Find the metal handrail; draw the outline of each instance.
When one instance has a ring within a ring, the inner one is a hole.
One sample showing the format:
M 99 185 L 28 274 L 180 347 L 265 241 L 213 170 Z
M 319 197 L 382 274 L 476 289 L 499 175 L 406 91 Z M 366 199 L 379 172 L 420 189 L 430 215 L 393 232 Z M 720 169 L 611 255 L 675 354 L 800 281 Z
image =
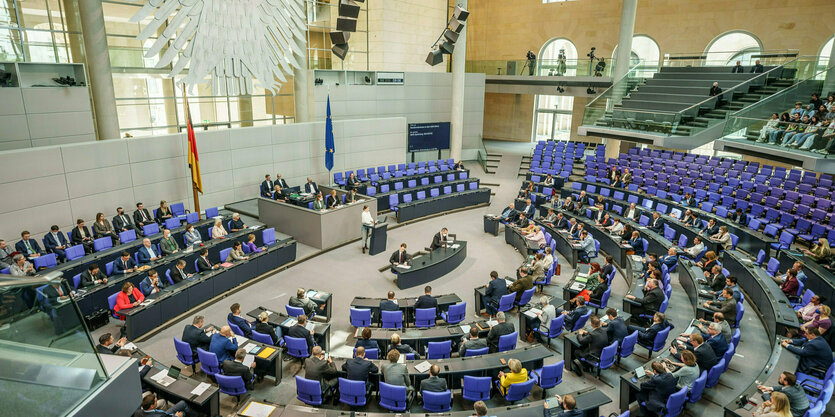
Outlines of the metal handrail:
M 786 94 L 790 91 L 797 88 L 800 84 L 815 80 L 817 76 L 821 74 L 825 74 L 829 71 L 835 68 L 835 64 L 833 64 L 813 74 L 807 78 L 795 82 L 795 83 L 772 95 L 767 96 L 758 101 L 751 104 L 745 108 L 738 110 L 728 116 L 731 117 L 742 117 L 737 115 L 743 111 L 747 111 L 755 106 L 759 105 L 759 104 L 772 99 L 776 96 L 780 94 Z
M 611 89 L 618 85 L 623 80 L 628 78 L 632 72 L 637 70 L 643 63 L 643 61 L 641 61 L 627 71 L 627 73 L 620 79 L 615 81 L 605 90 L 586 105 L 586 108 L 590 107 L 594 103 L 599 99 L 604 97 Z

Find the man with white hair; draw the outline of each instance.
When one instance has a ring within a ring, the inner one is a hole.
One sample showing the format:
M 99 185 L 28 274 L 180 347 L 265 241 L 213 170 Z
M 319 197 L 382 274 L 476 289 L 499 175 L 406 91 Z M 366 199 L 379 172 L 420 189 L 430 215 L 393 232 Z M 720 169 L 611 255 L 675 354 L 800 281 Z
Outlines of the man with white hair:
M 144 265 L 161 259 L 161 254 L 157 253 L 156 249 L 152 247 L 150 238 L 143 238 L 143 246 L 139 248 L 137 257 L 139 265 Z
M 246 226 L 243 221 L 243 220 L 240 219 L 240 214 L 236 213 L 233 213 L 232 218 L 230 222 L 230 233 L 238 232 L 239 231 L 243 230 L 247 227 Z
M 498 323 L 494 326 L 492 326 L 487 336 L 487 343 L 489 348 L 489 352 L 492 353 L 498 352 L 498 344 L 500 336 L 506 335 L 514 332 L 515 330 L 513 324 L 506 322 L 506 318 L 504 312 L 498 312 L 496 315 L 496 319 Z

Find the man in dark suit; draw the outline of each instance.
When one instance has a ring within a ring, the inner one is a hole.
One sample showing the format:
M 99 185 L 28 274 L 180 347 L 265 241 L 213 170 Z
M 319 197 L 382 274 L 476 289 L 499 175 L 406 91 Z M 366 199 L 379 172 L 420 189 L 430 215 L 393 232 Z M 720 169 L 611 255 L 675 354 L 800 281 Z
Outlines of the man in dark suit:
M 588 309 L 585 305 L 585 298 L 577 296 L 573 299 L 574 307 L 571 311 L 567 310 L 557 309 L 556 313 L 565 315 L 564 326 L 567 329 L 572 329 L 577 321 L 584 315 L 588 313 Z
M 201 249 L 199 258 L 197 260 L 197 268 L 198 268 L 197 272 L 199 273 L 211 271 L 218 268 L 220 264 L 212 264 L 208 259 L 208 249 L 206 248 Z
M 118 233 L 130 230 L 136 230 L 130 217 L 124 213 L 124 209 L 122 207 L 118 207 L 116 216 L 112 217 L 112 223 L 114 230 Z M 141 231 L 137 230 L 137 234 L 140 234 Z
M 69 244 L 67 238 L 57 225 L 51 226 L 51 231 L 44 236 L 45 249 L 48 251 L 56 254 L 59 261 L 63 262 L 66 258 L 65 251 Z
M 140 202 L 136 204 L 137 210 L 133 213 L 134 218 L 134 222 L 136 225 L 137 229 L 141 230 L 143 226 L 153 223 L 155 223 L 155 221 L 148 210 L 144 208 L 143 204 Z
M 693 352 L 700 371 L 708 371 L 718 363 L 719 359 L 712 348 L 704 342 L 702 335 L 698 333 L 689 334 L 687 339 L 680 337 L 670 348 L 671 353 L 678 361 L 682 361 L 681 349 L 686 349 Z
M 179 259 L 174 267 L 169 269 L 169 274 L 172 280 L 175 284 L 180 282 L 192 276 L 192 274 L 187 273 L 185 270 L 186 263 L 184 259 Z
M 548 401 L 544 401 L 544 417 L 583 417 L 585 414 L 584 410 L 576 408 L 576 401 L 573 395 L 567 393 L 565 396 L 555 395 L 559 407 L 557 408 L 551 409 Z
M 150 238 L 144 238 L 142 243 L 144 244 L 138 249 L 137 254 L 138 262 L 140 266 L 145 265 L 158 260 L 162 258 L 162 254 L 158 252 L 158 250 L 152 246 Z
M 401 343 L 401 336 L 397 333 L 393 333 L 390 337 L 389 350 L 396 350 L 404 355 L 409 354 L 413 354 L 416 360 L 420 358 L 420 356 L 414 348 L 410 345 Z
M 260 188 L 261 197 L 272 198 L 274 190 L 274 184 L 269 174 L 265 175 L 265 180 L 261 183 Z
M 668 254 L 658 259 L 660 263 L 667 266 L 668 270 L 678 263 L 678 259 L 677 250 L 674 246 L 668 249 Z
M 504 312 L 498 312 L 496 315 L 496 320 L 498 323 L 490 328 L 487 337 L 487 343 L 490 353 L 494 353 L 498 352 L 498 343 L 501 336 L 513 333 L 515 329 L 512 323 L 507 323 Z
M 756 60 L 754 65 L 753 65 L 751 69 L 751 73 L 760 73 L 764 72 L 764 68 L 762 64 L 761 65 L 760 60 Z
M 637 395 L 640 407 L 644 415 L 661 415 L 666 406 L 666 402 L 670 395 L 677 391 L 677 380 L 666 368 L 661 362 L 656 361 L 651 364 L 652 371 L 648 373 L 653 375 L 649 381 L 643 382 Z
M 741 61 L 737 61 L 735 65 L 732 69 L 732 73 L 744 73 L 744 69 L 741 65 Z
M 304 186 L 305 193 L 312 194 L 318 194 L 319 190 L 317 184 L 309 177 L 308 176 L 306 184 Z
M 246 356 L 246 351 L 242 348 L 238 348 L 235 353 L 234 359 L 228 359 L 221 363 L 224 376 L 241 376 L 247 390 L 252 390 L 254 377 L 252 372 L 256 365 L 255 361 L 248 367 L 242 363 Z
M 82 219 L 77 219 L 77 226 L 71 230 L 72 245 L 77 245 L 81 244 L 85 247 L 85 252 L 89 254 L 93 252 L 94 249 L 93 236 L 90 232 L 88 227 L 86 227 Z
M 478 338 L 479 333 L 479 329 L 475 326 L 471 326 L 468 339 L 463 339 L 460 345 L 458 352 L 460 357 L 465 357 L 468 350 L 474 350 L 481 349 L 487 347 L 487 343 L 485 339 Z
M 432 364 L 429 370 L 430 377 L 421 381 L 418 392 L 421 393 L 424 391 L 433 392 L 443 392 L 447 391 L 447 387 L 446 380 L 438 377 L 440 371 L 440 367 L 436 364 Z
M 535 207 L 532 203 L 531 199 L 529 198 L 527 199 L 526 200 L 526 204 L 522 211 L 524 213 L 526 217 L 530 219 L 534 218 L 535 212 Z
M 424 289 L 424 295 L 419 296 L 414 306 L 415 309 L 437 308 L 438 304 L 437 299 L 431 295 L 432 287 L 427 285 Z
M 23 231 L 21 234 L 21 240 L 15 244 L 15 249 L 26 257 L 27 260 L 30 260 L 43 254 L 39 245 L 36 240 L 30 239 L 31 235 L 28 231 Z
M 133 258 L 127 251 L 122 251 L 120 255 L 120 259 L 114 261 L 113 266 L 114 270 L 114 274 L 123 274 L 132 273 L 135 269 L 137 267 Z
M 653 346 L 655 338 L 657 334 L 669 326 L 672 325 L 666 321 L 666 316 L 662 313 L 655 313 L 653 316 L 653 322 L 651 326 L 647 328 L 642 328 L 639 326 L 632 325 L 628 326 L 628 332 L 638 331 L 638 343 Z
M 293 326 L 288 329 L 287 335 L 294 338 L 301 338 L 306 340 L 309 354 L 311 352 L 316 343 L 313 337 L 315 331 L 309 330 L 305 327 L 307 320 L 307 315 L 302 314 L 297 317 L 297 324 Z
M 100 354 L 115 354 L 127 343 L 127 339 L 123 337 L 119 340 L 114 342 L 114 338 L 111 333 L 104 333 L 99 338 L 99 343 L 96 347 L 97 352 Z
M 735 213 L 730 216 L 731 220 L 739 224 L 743 225 L 747 225 L 748 221 L 748 217 L 741 208 L 737 208 L 735 212 Z
M 833 361 L 832 351 L 829 347 L 827 342 L 820 336 L 820 332 L 818 328 L 811 328 L 806 330 L 806 340 L 799 339 L 785 339 L 780 344 L 787 350 L 800 356 L 797 372 L 806 374 L 813 373 L 818 374 L 814 370 L 815 368 L 828 369 Z
M 514 209 L 513 204 L 509 204 L 507 208 L 504 209 L 498 218 L 502 222 L 514 222 L 519 213 Z
M 241 316 L 241 307 L 239 303 L 235 303 L 230 306 L 230 312 L 227 316 L 227 322 L 234 324 L 239 327 L 244 334 L 244 337 L 251 338 L 252 334 L 253 326 L 250 322 Z
M 628 334 L 627 326 L 622 318 L 618 317 L 618 313 L 616 309 L 612 308 L 607 308 L 606 315 L 608 318 L 608 322 L 603 324 L 606 329 L 608 341 L 610 343 L 617 340 L 619 345 Z
M 391 271 L 396 274 L 397 272 L 395 267 L 401 265 L 409 265 L 411 261 L 411 257 L 406 251 L 407 244 L 401 243 L 399 249 L 392 254 L 389 261 L 391 265 Z
M 200 348 L 204 350 L 208 350 L 212 339 L 206 333 L 203 329 L 204 319 L 202 315 L 195 316 L 191 325 L 185 325 L 182 336 L 182 341 L 189 344 L 192 350 L 194 357 L 197 357 L 197 348 Z M 207 331 L 212 331 L 214 327 L 210 327 Z
M 387 294 L 387 299 L 381 301 L 379 307 L 380 311 L 396 311 L 400 310 L 399 304 L 395 298 L 395 294 L 394 291 L 389 291 Z
M 311 356 L 304 361 L 305 374 L 304 378 L 319 381 L 321 385 L 322 393 L 326 395 L 333 391 L 338 385 L 339 372 L 336 368 L 330 356 L 326 359 L 321 347 L 315 346 L 312 351 Z
M 151 393 L 144 396 L 141 403 L 141 409 L 136 411 L 132 417 L 161 416 L 186 417 L 193 415 L 191 411 L 188 407 L 185 401 L 180 401 L 176 404 L 170 407 L 165 411 L 159 408 L 157 394 Z
M 638 298 L 631 294 L 627 294 L 624 298 L 634 306 L 632 310 L 633 317 L 639 314 L 653 313 L 658 311 L 665 297 L 663 290 L 659 286 L 657 279 L 647 279 L 644 289 L 645 293 L 643 298 Z
M 486 286 L 485 294 L 482 297 L 482 305 L 484 305 L 487 314 L 493 316 L 497 311 L 496 307 L 499 302 L 501 297 L 507 294 L 507 287 L 505 279 L 499 279 L 497 271 L 491 271 L 490 276 L 490 281 Z
M 628 240 L 629 245 L 634 249 L 635 255 L 641 256 L 645 256 L 644 248 L 643 243 L 644 245 L 644 239 L 640 235 L 638 231 L 633 231 L 631 239 Z
M 360 186 L 361 182 L 359 180 L 356 176 L 356 174 L 352 172 L 349 176 L 346 181 L 346 189 L 348 190 L 352 190 L 356 189 Z
M 366 384 L 366 389 L 369 393 L 373 386 L 369 380 L 369 375 L 378 373 L 379 369 L 374 363 L 368 360 L 364 359 L 365 355 L 365 349 L 361 346 L 356 348 L 355 357 L 342 364 L 342 370 L 347 373 L 347 379 L 357 381 L 364 381 Z
M 432 250 L 442 247 L 446 247 L 447 242 L 448 238 L 448 232 L 447 228 L 442 228 L 440 232 L 436 233 L 433 238 L 430 248 Z
M 590 333 L 583 329 L 578 330 L 577 339 L 580 345 L 580 350 L 573 350 L 578 357 L 572 358 L 576 373 L 581 376 L 583 375 L 583 363 L 579 358 L 586 358 L 598 360 L 603 349 L 609 345 L 608 337 L 606 332 L 601 326 L 601 321 L 596 315 L 592 315 L 589 320 L 592 330 Z
M 160 279 L 159 274 L 153 269 L 149 269 L 147 272 L 147 277 L 143 279 L 140 283 L 140 289 L 145 296 L 147 296 L 161 291 L 164 287 L 164 285 Z
M 560 229 L 566 229 L 568 226 L 568 222 L 565 218 L 562 212 L 558 213 L 557 212 L 557 217 L 553 224 L 554 228 L 559 230 Z
M 664 223 L 660 216 L 659 212 L 655 211 L 652 215 L 652 219 L 649 224 L 648 228 L 656 232 L 656 233 L 660 233 L 663 231 L 663 227 Z
M 222 326 L 219 332 L 212 335 L 210 342 L 209 351 L 213 353 L 217 356 L 218 363 L 222 363 L 227 360 L 233 358 L 238 348 L 237 340 L 229 325 L 225 326 Z
M 695 207 L 696 205 L 696 201 L 694 197 L 689 193 L 685 193 L 684 197 L 681 202 L 683 206 L 691 207 Z
M 97 264 L 91 264 L 81 275 L 81 280 L 78 288 L 83 288 L 88 287 L 99 284 L 106 284 L 108 280 L 106 276 L 99 268 Z
M 274 184 L 279 185 L 282 189 L 289 188 L 289 186 L 285 180 L 282 177 L 280 173 L 276 173 L 276 180 L 275 178 Z

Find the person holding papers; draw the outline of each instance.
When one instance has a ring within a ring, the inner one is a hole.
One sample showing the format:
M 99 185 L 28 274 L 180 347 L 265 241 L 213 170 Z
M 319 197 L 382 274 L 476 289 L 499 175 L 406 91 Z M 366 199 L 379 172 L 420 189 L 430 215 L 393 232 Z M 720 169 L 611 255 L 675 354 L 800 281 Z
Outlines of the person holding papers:
M 227 359 L 222 364 L 223 374 L 226 376 L 241 376 L 247 390 L 252 390 L 254 377 L 252 370 L 255 368 L 256 364 L 254 360 L 252 362 L 248 367 L 243 362 L 247 354 L 244 349 L 240 348 L 235 351 L 234 359 Z
M 313 337 L 314 333 L 314 330 L 307 330 L 305 325 L 307 321 L 307 316 L 303 314 L 298 316 L 297 324 L 289 328 L 287 335 L 291 337 L 305 339 L 307 343 L 308 353 L 312 352 L 312 349 L 316 344 Z
M 411 257 L 406 251 L 407 244 L 401 243 L 399 249 L 391 255 L 390 260 L 391 266 L 391 270 L 393 273 L 397 273 L 395 268 L 399 266 L 408 266 L 411 261 Z

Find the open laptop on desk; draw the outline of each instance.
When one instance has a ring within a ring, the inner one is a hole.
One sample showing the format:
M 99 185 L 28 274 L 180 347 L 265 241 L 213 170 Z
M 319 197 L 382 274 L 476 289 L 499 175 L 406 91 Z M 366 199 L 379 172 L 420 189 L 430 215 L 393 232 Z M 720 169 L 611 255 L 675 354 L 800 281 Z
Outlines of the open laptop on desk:
M 180 375 L 180 368 L 174 366 L 170 366 L 167 373 L 160 372 L 150 379 L 153 379 L 161 385 L 167 387 L 174 383 Z

